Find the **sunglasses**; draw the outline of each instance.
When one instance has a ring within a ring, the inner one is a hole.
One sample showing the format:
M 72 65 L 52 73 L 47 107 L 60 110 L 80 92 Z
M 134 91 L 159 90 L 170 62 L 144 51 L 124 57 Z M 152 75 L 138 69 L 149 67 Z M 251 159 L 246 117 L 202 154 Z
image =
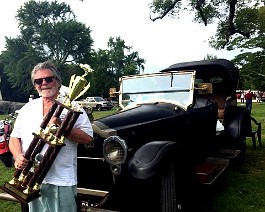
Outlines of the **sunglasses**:
M 41 85 L 43 82 L 44 79 L 46 83 L 52 83 L 54 79 L 58 79 L 57 78 L 53 76 L 50 76 L 42 78 L 34 79 L 34 84 Z

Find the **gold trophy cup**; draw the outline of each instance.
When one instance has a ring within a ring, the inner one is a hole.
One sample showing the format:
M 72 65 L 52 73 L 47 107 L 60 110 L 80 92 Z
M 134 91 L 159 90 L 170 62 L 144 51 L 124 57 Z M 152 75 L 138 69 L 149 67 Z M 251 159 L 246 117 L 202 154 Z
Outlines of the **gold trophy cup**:
M 33 132 L 33 139 L 29 147 L 25 153 L 25 158 L 29 160 L 28 165 L 23 169 L 16 169 L 13 175 L 13 179 L 1 186 L 2 190 L 14 197 L 21 203 L 25 204 L 40 196 L 40 186 L 45 177 L 48 172 L 61 148 L 65 145 L 64 141 L 71 131 L 76 121 L 81 113 L 79 105 L 75 106 L 72 106 L 71 102 L 84 94 L 90 86 L 85 77 L 88 73 L 94 71 L 87 65 L 80 64 L 80 67 L 85 71 L 85 75 L 79 76 L 73 75 L 70 80 L 68 93 L 58 95 L 54 103 L 41 123 L 39 132 Z M 64 109 L 68 111 L 60 126 L 55 125 L 47 126 L 53 116 L 59 118 Z M 47 150 L 43 156 L 40 153 L 45 143 L 49 145 Z

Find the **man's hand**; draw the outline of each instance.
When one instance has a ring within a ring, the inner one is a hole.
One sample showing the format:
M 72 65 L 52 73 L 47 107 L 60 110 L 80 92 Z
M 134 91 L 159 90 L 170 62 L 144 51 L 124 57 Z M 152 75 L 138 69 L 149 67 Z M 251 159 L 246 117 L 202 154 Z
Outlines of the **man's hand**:
M 23 169 L 27 166 L 28 162 L 28 161 L 24 156 L 22 153 L 20 155 L 19 153 L 15 159 L 15 161 L 14 165 L 16 169 Z

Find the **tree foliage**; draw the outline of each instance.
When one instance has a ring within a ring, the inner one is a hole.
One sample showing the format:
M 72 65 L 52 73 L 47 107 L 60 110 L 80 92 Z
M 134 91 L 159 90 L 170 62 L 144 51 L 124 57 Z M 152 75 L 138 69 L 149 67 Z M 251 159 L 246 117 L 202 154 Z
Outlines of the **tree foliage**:
M 150 6 L 151 10 L 157 17 L 149 17 L 153 21 L 164 18 L 167 15 L 179 18 L 182 10 L 188 11 L 194 15 L 194 21 L 199 23 L 203 23 L 206 27 L 209 24 L 216 22 L 218 26 L 218 29 L 215 38 L 217 42 L 215 46 L 217 48 L 224 48 L 230 41 L 234 35 L 240 35 L 244 37 L 249 38 L 257 29 L 256 24 L 257 16 L 257 12 L 260 8 L 264 7 L 264 1 L 260 0 L 213 0 L 209 1 L 203 0 L 153 0 Z
M 90 36 L 90 28 L 85 26 L 84 24 L 76 21 L 75 16 L 69 5 L 55 1 L 51 2 L 45 1 L 36 2 L 31 0 L 25 3 L 17 12 L 16 16 L 21 34 L 15 38 L 6 38 L 6 50 L 1 53 L 1 61 L 4 65 L 4 72 L 12 86 L 14 88 L 21 92 L 24 92 L 28 95 L 34 91 L 33 87 L 30 80 L 30 73 L 34 65 L 47 59 L 55 61 L 58 67 L 62 67 L 66 63 L 82 63 L 91 60 L 93 39 Z M 68 76 L 76 72 L 67 73 L 70 69 L 61 69 L 61 71 L 65 71 L 64 75 Z
M 1 76 L 2 79 L 6 79 L 1 81 L 1 87 L 10 88 L 10 91 L 16 91 L 14 92 L 5 92 L 2 88 L 2 95 L 5 100 L 10 100 L 12 99 L 18 101 L 22 101 L 28 98 L 29 94 L 35 93 L 32 86 L 30 78 L 30 70 L 32 70 L 33 65 L 42 60 L 42 59 L 36 51 L 32 48 L 19 37 L 14 39 L 10 38 L 6 38 L 6 45 L 9 49 L 3 52 L 0 57 L 0 62 L 3 66 L 3 72 Z
M 19 25 L 23 40 L 28 43 L 41 54 L 48 58 L 51 58 L 56 61 L 58 65 L 63 64 L 66 62 L 72 62 L 79 63 L 91 57 L 91 48 L 93 44 L 93 41 L 90 35 L 91 30 L 82 23 L 76 21 L 76 17 L 68 4 L 64 3 L 59 3 L 56 1 L 51 2 L 45 1 L 40 2 L 30 1 L 24 4 L 24 7 L 19 8 L 16 18 L 18 19 Z
M 78 22 L 75 15 L 70 6 L 65 3 L 59 3 L 56 1 L 38 1 L 30 0 L 20 7 L 17 13 L 16 17 L 20 31 L 20 35 L 15 38 L 10 38 L 6 37 L 6 50 L 0 55 L 1 75 L 2 80 L 1 87 L 6 87 L 19 92 L 9 93 L 3 92 L 3 98 L 15 101 L 27 101 L 30 94 L 36 93 L 31 83 L 30 76 L 31 71 L 34 65 L 45 60 L 51 60 L 55 62 L 63 77 L 63 84 L 67 86 L 71 77 L 74 74 L 81 75 L 85 74 L 79 66 L 80 63 L 89 64 L 95 71 L 86 77 L 92 83 L 88 93 L 108 97 L 109 87 L 118 87 L 118 78 L 123 75 L 136 74 L 144 69 L 145 60 L 139 57 L 138 52 L 130 52 L 132 47 L 126 46 L 124 41 L 119 37 L 115 39 L 111 37 L 107 45 L 108 49 L 95 51 L 93 48 L 93 40 L 90 35 L 91 30 L 82 23 Z
M 109 56 L 111 61 L 111 72 L 116 74 L 118 78 L 119 77 L 126 75 L 139 74 L 141 70 L 144 70 L 143 62 L 144 64 L 145 60 L 140 58 L 138 52 L 134 52 L 130 53 L 132 49 L 131 45 L 130 47 L 125 45 L 125 41 L 123 40 L 119 37 L 115 39 L 111 36 L 108 43 L 109 52 Z
M 213 0 L 209 1 L 203 0 L 153 0 L 150 7 L 154 17 L 149 16 L 152 21 L 164 18 L 167 15 L 171 17 L 179 18 L 183 10 L 189 11 L 193 16 L 195 22 L 202 23 L 206 26 L 212 23 L 216 23 L 217 27 L 215 35 L 210 38 L 209 45 L 217 50 L 223 49 L 232 50 L 240 50 L 244 53 L 238 55 L 234 60 L 237 65 L 241 67 L 241 75 L 242 75 L 240 83 L 241 89 L 248 88 L 258 89 L 258 87 L 263 87 L 262 89 L 265 90 L 260 80 L 265 75 L 264 62 L 264 49 L 265 39 L 264 35 L 265 23 L 265 4 L 264 0 Z M 258 60 L 259 62 L 258 68 L 256 63 Z M 260 74 L 256 74 L 258 70 Z
M 116 38 L 110 37 L 107 45 L 108 49 L 104 50 L 100 49 L 96 52 L 94 60 L 93 65 L 95 71 L 92 75 L 93 80 L 92 87 L 89 92 L 89 94 L 96 95 L 104 96 L 104 97 L 109 95 L 109 88 L 119 88 L 119 83 L 118 79 L 122 76 L 138 74 L 144 70 L 144 66 L 145 60 L 139 57 L 139 52 L 132 51 L 132 47 L 126 45 L 124 40 L 119 37 Z

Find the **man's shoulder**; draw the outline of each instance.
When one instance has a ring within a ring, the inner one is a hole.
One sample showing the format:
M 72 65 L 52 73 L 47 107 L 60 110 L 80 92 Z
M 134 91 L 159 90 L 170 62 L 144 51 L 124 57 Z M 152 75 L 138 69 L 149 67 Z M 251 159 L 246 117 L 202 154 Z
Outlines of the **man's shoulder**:
M 38 99 L 34 99 L 26 103 L 25 104 L 20 110 L 28 109 L 29 108 L 36 105 L 37 104 L 39 104 L 40 100 L 40 98 L 36 98 Z

